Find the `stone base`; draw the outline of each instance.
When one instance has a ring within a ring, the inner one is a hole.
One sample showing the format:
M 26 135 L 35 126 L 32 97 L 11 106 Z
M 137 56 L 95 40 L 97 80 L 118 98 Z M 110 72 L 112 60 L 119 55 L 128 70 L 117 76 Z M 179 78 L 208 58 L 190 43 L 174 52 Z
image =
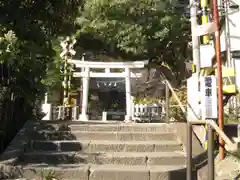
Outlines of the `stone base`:
M 46 115 L 41 119 L 44 120 L 52 120 L 52 115 L 51 117 L 52 109 L 52 104 L 46 103 L 47 104 L 42 104 L 42 112 Z
M 78 121 L 88 121 L 89 119 L 88 120 L 88 115 L 84 115 L 80 114 L 79 117 Z
M 129 123 L 133 122 L 132 119 L 133 118 L 127 115 L 125 115 L 125 120 L 124 121 L 125 123 Z
M 102 121 L 105 122 L 107 121 L 107 112 L 103 111 L 102 114 Z

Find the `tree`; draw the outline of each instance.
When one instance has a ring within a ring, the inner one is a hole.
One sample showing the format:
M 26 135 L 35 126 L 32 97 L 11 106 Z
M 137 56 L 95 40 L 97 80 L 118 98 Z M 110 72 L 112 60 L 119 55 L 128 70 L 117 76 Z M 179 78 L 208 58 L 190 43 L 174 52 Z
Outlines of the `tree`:
M 67 35 L 71 35 L 74 31 L 74 19 L 75 19 L 82 1 L 80 0 L 59 0 L 55 1 L 51 0 L 0 0 L 0 69 L 5 71 L 7 81 L 3 81 L 1 76 L 0 93 L 0 114 L 1 130 L 7 131 L 6 143 L 8 143 L 15 134 L 22 126 L 26 120 L 34 119 L 38 114 L 40 107 L 35 105 L 37 101 L 41 100 L 43 95 L 46 90 L 46 86 L 53 86 L 55 82 L 59 82 L 58 78 L 53 78 L 52 71 L 56 72 L 59 58 L 58 57 L 59 52 L 56 45 L 59 41 L 59 37 Z M 9 107 L 12 109 L 6 111 L 5 107 Z M 11 116 L 14 109 L 14 118 Z M 14 98 L 10 98 L 12 93 Z M 15 108 L 11 107 L 16 104 Z
M 103 42 L 108 46 L 110 51 L 120 52 L 129 56 L 127 57 L 143 57 L 157 60 L 157 63 L 166 62 L 173 69 L 183 62 L 187 57 L 187 53 L 189 38 L 189 25 L 184 15 L 180 13 L 169 3 L 164 1 L 156 0 L 102 0 L 98 1 L 92 0 L 87 0 L 84 5 L 80 15 L 76 22 L 79 26 L 78 36 L 81 36 L 86 34 L 91 35 L 93 39 Z
M 1 15 L 0 24 L 1 28 L 0 35 L 2 37 L 9 32 L 13 32 L 15 41 L 14 48 L 11 52 L 2 52 L 1 57 L 1 61 L 6 64 L 11 65 L 12 72 L 12 76 L 18 72 L 16 80 L 16 86 L 18 85 L 17 81 L 23 78 L 22 80 L 26 83 L 21 82 L 21 89 L 23 90 L 24 83 L 26 86 L 25 90 L 29 90 L 34 94 L 39 94 L 34 91 L 30 90 L 30 87 L 34 87 L 39 88 L 38 83 L 40 84 L 44 83 L 51 86 L 54 82 L 53 78 L 50 78 L 45 79 L 47 74 L 47 67 L 50 72 L 51 77 L 53 71 L 56 71 L 55 62 L 57 62 L 59 52 L 56 49 L 56 44 L 52 43 L 57 41 L 59 36 L 64 35 L 71 35 L 74 31 L 74 19 L 75 19 L 82 1 L 80 0 L 60 0 L 56 1 L 48 0 L 41 1 L 27 0 L 22 1 L 20 0 L 2 0 L 0 3 L 0 17 Z M 13 44 L 10 39 L 4 43 L 5 47 L 9 46 L 5 43 Z M 29 86 L 30 80 L 33 84 Z
M 50 0 L 39 1 L 29 0 L 2 0 L 0 3 L 0 25 L 1 27 L 0 36 L 2 36 L 10 30 L 12 30 L 16 36 L 21 46 L 25 48 L 25 53 L 32 53 L 25 56 L 24 60 L 29 61 L 28 65 L 34 65 L 30 62 L 34 62 L 36 60 L 36 56 L 41 57 L 42 64 L 45 64 L 45 68 L 38 65 L 42 72 L 46 73 L 46 63 L 50 63 L 56 56 L 58 52 L 54 46 L 53 41 L 56 41 L 59 36 L 71 35 L 74 31 L 74 24 L 73 22 L 77 14 L 82 2 L 81 0 L 60 0 L 56 1 Z
M 4 149 L 27 120 L 34 120 L 42 117 L 40 111 L 39 101 L 41 101 L 44 93 L 48 87 L 53 87 L 59 84 L 60 78 L 58 69 L 59 59 L 59 40 L 61 36 L 71 35 L 74 31 L 74 19 L 75 19 L 82 1 L 80 0 L 59 0 L 55 1 L 51 0 L 0 0 L 0 69 L 1 73 L 0 84 L 0 117 L 1 131 L 5 132 L 4 140 L 0 137 L 3 144 L 2 151 Z
M 33 0 L 1 0 L 0 10 L 0 14 L 1 18 L 0 21 L 1 25 L 7 30 L 13 30 L 17 35 L 20 39 L 29 40 L 35 40 L 35 43 L 44 43 L 45 45 L 45 40 L 50 37 L 57 37 L 62 34 L 70 33 L 73 28 L 73 21 L 78 12 L 79 7 L 82 1 L 80 0 L 60 0 L 56 1 L 50 0 L 37 1 Z

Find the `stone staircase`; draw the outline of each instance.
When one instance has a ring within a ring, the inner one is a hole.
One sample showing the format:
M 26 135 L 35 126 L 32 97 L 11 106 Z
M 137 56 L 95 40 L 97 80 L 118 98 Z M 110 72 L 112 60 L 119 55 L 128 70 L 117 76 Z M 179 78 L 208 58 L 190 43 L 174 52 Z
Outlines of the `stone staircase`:
M 186 180 L 186 155 L 182 144 L 179 140 L 173 128 L 166 124 L 74 124 L 54 124 L 38 123 L 32 129 L 28 129 L 27 135 L 28 139 L 23 151 L 20 156 L 12 161 L 4 164 L 12 166 L 18 173 L 16 178 L 23 177 L 29 179 L 41 179 L 41 173 L 48 171 L 54 173 L 57 179 L 66 180 L 177 180 Z

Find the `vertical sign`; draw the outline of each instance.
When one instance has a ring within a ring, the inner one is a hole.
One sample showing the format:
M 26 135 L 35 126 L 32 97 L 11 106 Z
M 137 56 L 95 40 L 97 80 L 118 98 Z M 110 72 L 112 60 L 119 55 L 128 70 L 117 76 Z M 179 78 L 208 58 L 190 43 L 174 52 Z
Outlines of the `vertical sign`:
M 216 77 L 214 76 L 208 76 L 204 77 L 201 77 L 200 81 L 201 99 L 201 105 L 202 119 L 217 119 L 218 115 L 217 102 L 217 86 Z
M 198 76 L 195 74 L 193 74 L 189 79 L 188 77 L 187 84 L 187 119 L 188 121 L 192 121 L 200 119 L 201 111 L 198 101 L 199 97 L 198 80 Z

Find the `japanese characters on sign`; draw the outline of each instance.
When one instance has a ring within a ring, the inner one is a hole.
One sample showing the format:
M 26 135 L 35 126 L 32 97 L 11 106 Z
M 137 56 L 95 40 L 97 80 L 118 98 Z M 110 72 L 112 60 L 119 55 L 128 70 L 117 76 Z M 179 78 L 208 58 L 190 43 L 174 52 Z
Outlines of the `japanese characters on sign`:
M 216 77 L 214 76 L 205 76 L 207 77 L 203 77 L 200 79 L 201 99 L 201 105 L 202 119 L 216 119 L 218 114 L 217 111 L 217 88 Z

